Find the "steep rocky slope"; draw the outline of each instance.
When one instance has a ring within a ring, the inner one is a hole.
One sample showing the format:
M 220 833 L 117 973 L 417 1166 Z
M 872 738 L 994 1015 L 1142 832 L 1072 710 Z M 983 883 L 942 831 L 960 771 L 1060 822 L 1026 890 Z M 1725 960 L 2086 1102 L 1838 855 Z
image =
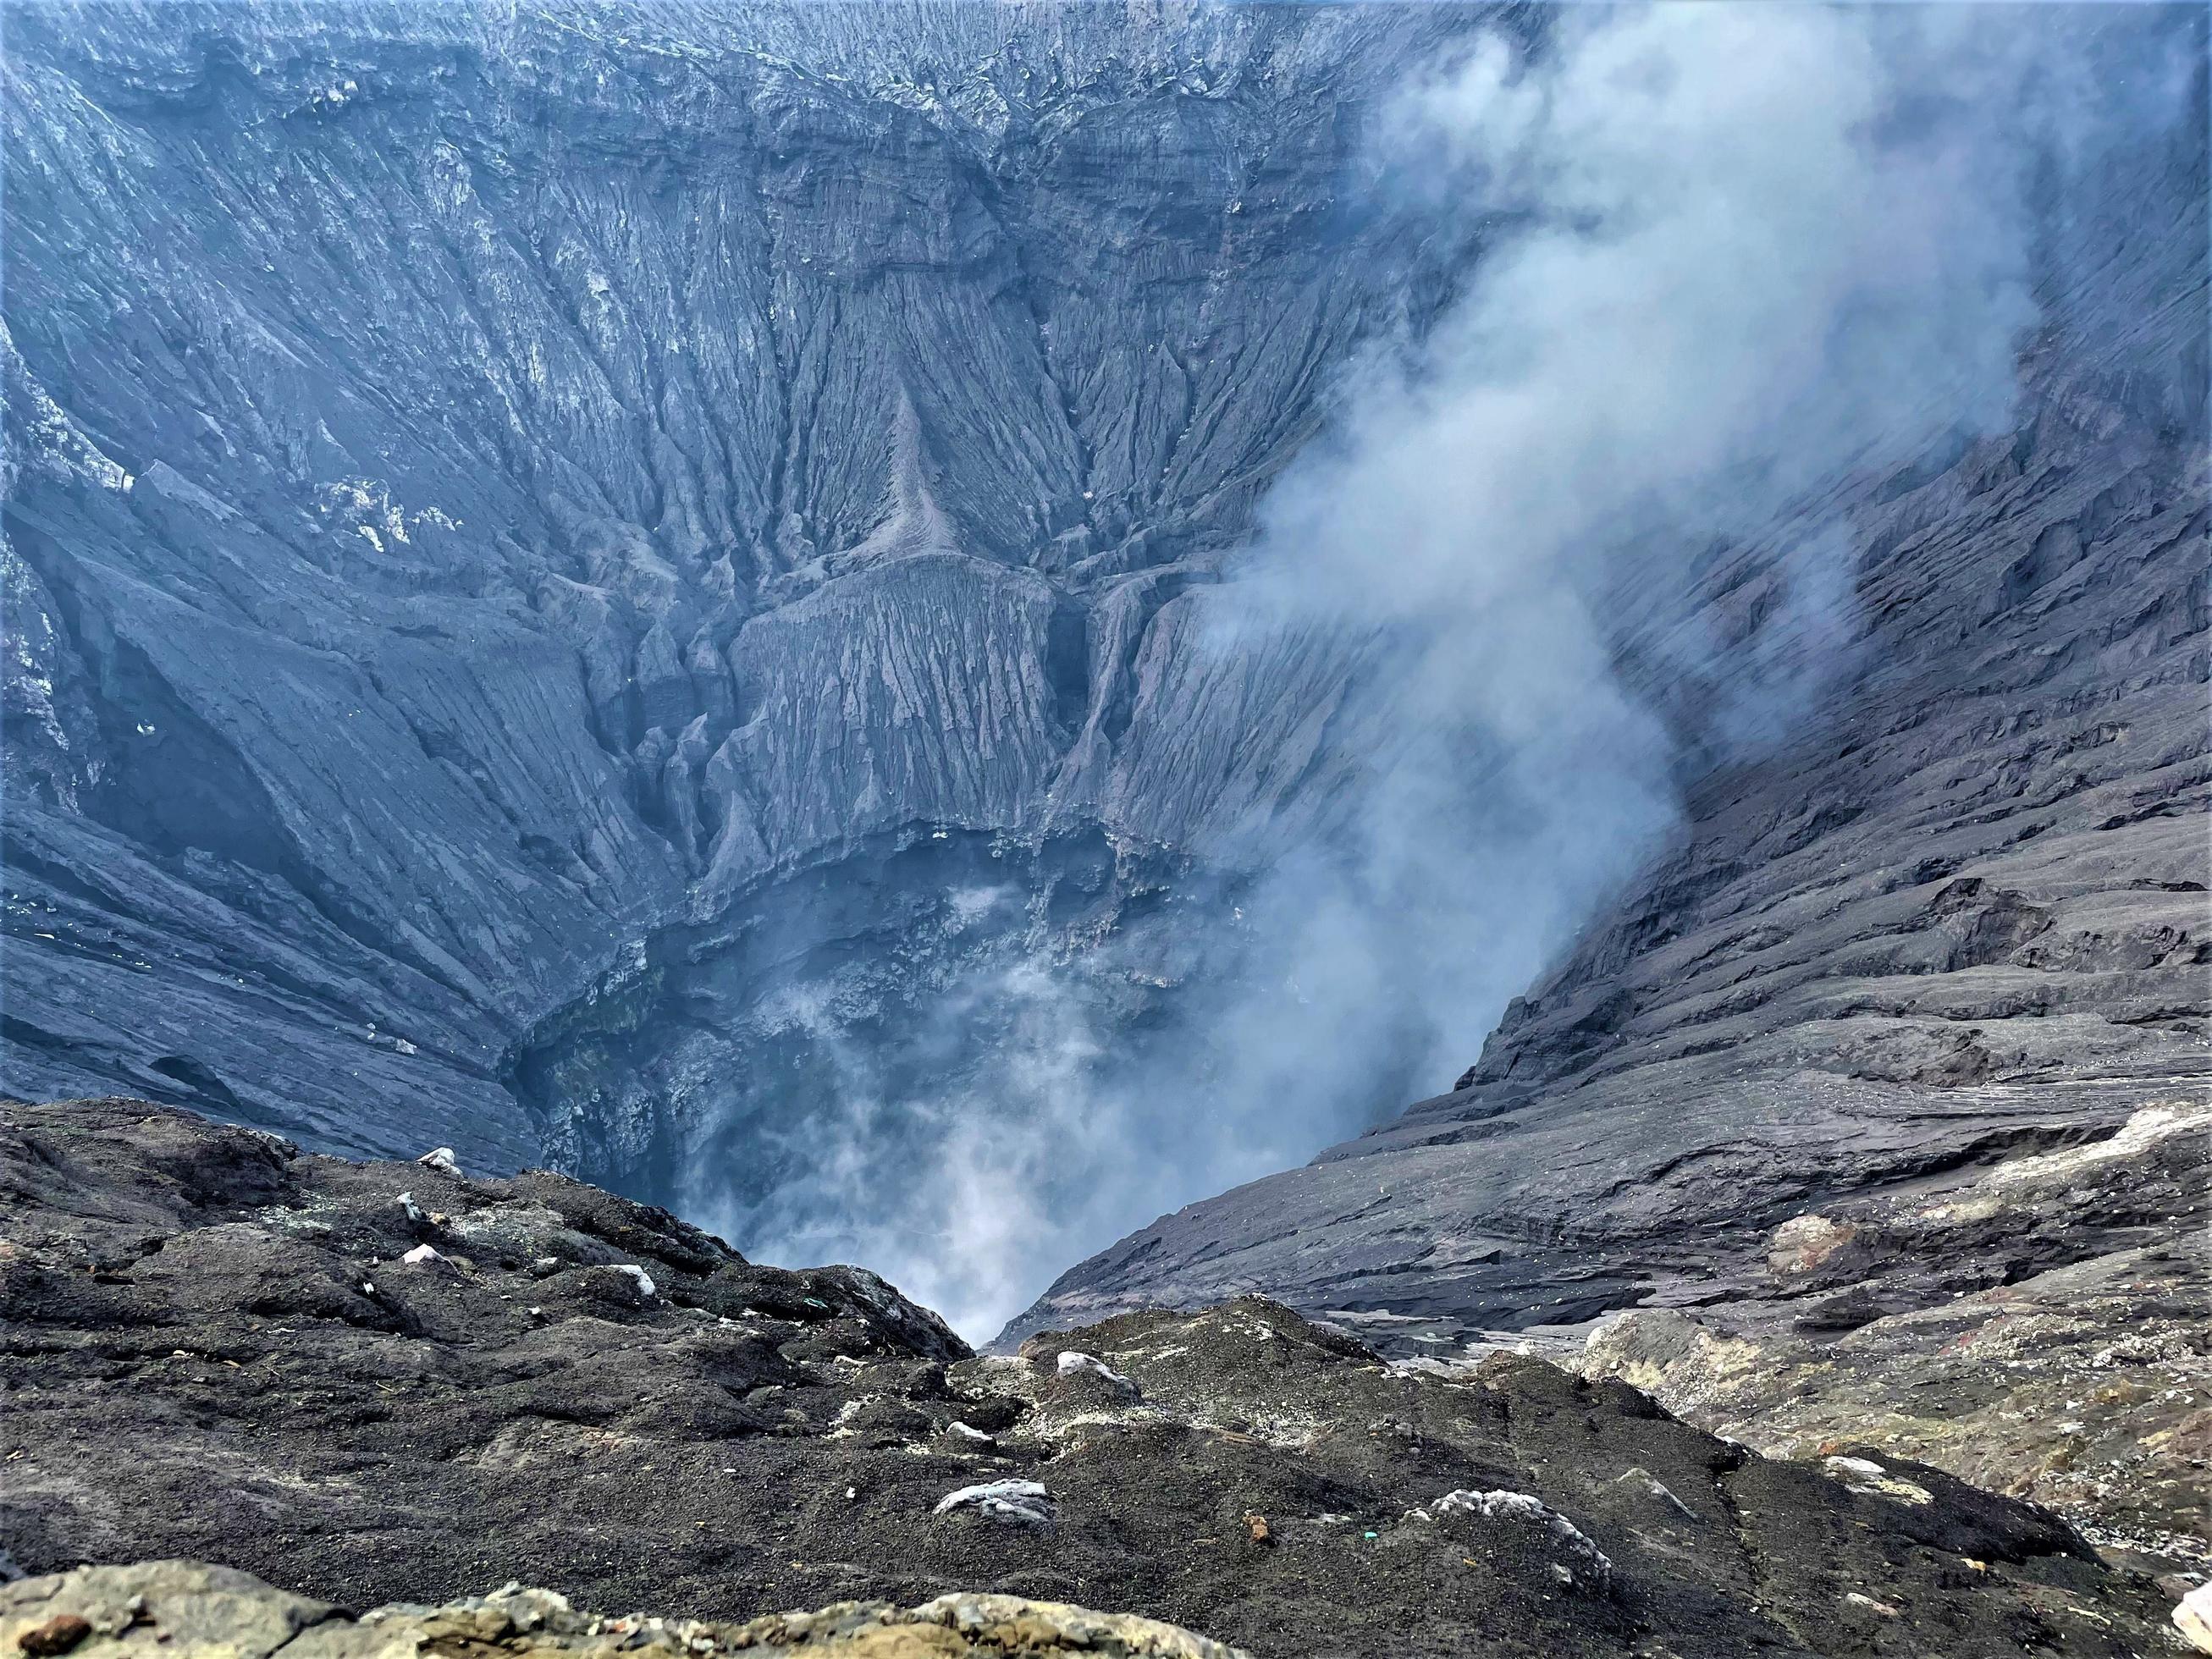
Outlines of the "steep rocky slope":
M 1634 1304 L 1686 1306 L 1740 1296 L 1760 1280 L 1769 1230 L 1802 1209 L 2000 1156 L 2110 1135 L 2136 1111 L 2204 1089 L 2212 855 L 2203 829 L 2208 794 L 2205 155 L 2201 119 L 2124 146 L 2061 219 L 2043 285 L 2047 325 L 2027 358 L 2019 429 L 1845 490 L 1861 639 L 1848 670 L 1757 758 L 1717 765 L 1692 783 L 1681 839 L 1505 1018 L 1454 1089 L 1295 1170 L 1170 1215 L 1072 1271 L 1013 1328 L 1262 1290 L 1386 1340 L 1448 1347 L 1486 1328 L 1571 1323 Z M 1771 600 L 1754 559 L 1722 556 L 1687 601 L 1711 617 L 1754 616 Z M 1656 622 L 1623 621 L 1625 654 L 1659 662 L 1678 595 L 1651 595 Z M 2204 88 L 2200 19 L 2184 23 L 2199 117 Z
M 6 1106 L 0 1123 L 0 1543 L 14 1571 L 45 1575 L 85 1562 L 190 1556 L 350 1607 L 478 1595 L 510 1578 L 543 1584 L 593 1608 L 651 1607 L 669 1623 L 588 1632 L 528 1595 L 391 1615 L 393 1642 L 419 1632 L 440 1652 L 672 1645 L 668 1634 L 775 1651 L 873 1620 L 866 1653 L 898 1652 L 918 1622 L 936 1624 L 927 1652 L 1056 1650 L 1066 1611 L 1017 1612 L 983 1593 L 1086 1604 L 1172 1622 L 1257 1654 L 1442 1656 L 2150 1653 L 2172 1597 L 2145 1576 L 2106 1566 L 2056 1517 L 1898 1458 L 1776 1462 L 1673 1420 L 1636 1389 L 1508 1356 L 1460 1377 L 1393 1367 L 1350 1338 L 1256 1299 L 1192 1316 L 1150 1312 L 1031 1341 L 1019 1356 L 975 1358 L 933 1316 L 866 1273 L 762 1269 L 670 1217 L 556 1176 L 477 1180 L 441 1156 L 417 1164 L 353 1164 L 142 1101 Z M 61 1610 L 120 1627 L 70 1633 L 135 1649 L 196 1640 L 224 1605 L 175 1605 L 181 1567 L 85 1573 L 0 1589 L 6 1629 L 44 1629 Z M 356 1651 L 363 1628 L 220 1575 L 203 1580 L 241 1620 L 232 1651 L 257 1651 L 248 1615 L 295 1632 L 298 1650 Z M 929 1605 L 914 1617 L 854 1611 L 702 1632 L 679 1625 L 848 1600 Z M 1202 1653 L 1121 1629 L 1082 1650 Z
M 804 1131 L 836 1042 L 761 1007 L 762 975 L 845 1020 L 921 1028 L 908 970 L 1095 939 L 1159 880 L 1280 798 L 1275 750 L 1340 689 L 1321 664 L 1191 665 L 1196 597 L 1274 471 L 1316 424 L 1332 368 L 1376 330 L 1419 329 L 1468 252 L 1348 185 L 1364 111 L 1452 35 L 1512 9 L 932 6 L 95 4 L 13 8 L 5 71 L 8 1006 L 0 1078 L 27 1097 L 121 1089 L 385 1154 L 435 1140 L 505 1168 L 551 1156 L 662 1197 L 719 1132 Z M 929 914 L 978 872 L 1007 898 L 951 939 Z

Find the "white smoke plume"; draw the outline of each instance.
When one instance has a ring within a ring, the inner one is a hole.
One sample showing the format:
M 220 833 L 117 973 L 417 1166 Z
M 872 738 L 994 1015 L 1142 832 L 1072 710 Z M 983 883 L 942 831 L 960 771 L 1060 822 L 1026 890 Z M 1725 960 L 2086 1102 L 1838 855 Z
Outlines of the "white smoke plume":
M 1418 191 L 1480 247 L 1468 289 L 1423 337 L 1375 354 L 1345 386 L 1332 432 L 1281 479 L 1235 580 L 1212 594 L 1216 649 L 1245 650 L 1258 630 L 1325 630 L 1374 665 L 1360 723 L 1341 734 L 1364 763 L 1310 843 L 1276 853 L 1209 957 L 1224 969 L 1190 989 L 1188 1042 L 1134 1060 L 1118 1058 L 1081 975 L 1047 963 L 1000 963 L 957 996 L 1010 996 L 1020 1007 L 990 1075 L 900 1108 L 908 1133 L 885 1138 L 860 1065 L 844 1144 L 866 1150 L 789 1188 L 738 1231 L 775 1256 L 866 1261 L 981 1338 L 1073 1261 L 1167 1209 L 1297 1161 L 1417 1095 L 1444 1089 L 1503 1011 L 1669 833 L 1678 817 L 1676 742 L 1649 694 L 1617 668 L 1623 629 L 1645 626 L 1662 666 L 1733 685 L 1723 738 L 1784 730 L 1807 690 L 1847 662 L 1856 629 L 1849 528 L 1829 507 L 1842 483 L 2010 421 L 2029 304 L 2021 110 L 2065 41 L 2051 12 L 1671 3 L 1633 10 L 1561 8 L 1537 47 L 1493 37 L 1405 94 L 1377 134 L 1376 177 Z M 1786 602 L 1751 648 L 1715 641 L 1681 609 L 1696 557 L 1735 538 L 1768 544 Z

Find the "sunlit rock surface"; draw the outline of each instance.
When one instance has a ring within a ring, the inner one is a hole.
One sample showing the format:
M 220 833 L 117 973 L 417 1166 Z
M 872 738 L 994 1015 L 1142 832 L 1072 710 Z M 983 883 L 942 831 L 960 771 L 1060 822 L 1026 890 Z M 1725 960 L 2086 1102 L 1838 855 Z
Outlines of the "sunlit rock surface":
M 2208 1270 L 2205 1215 L 2212 1151 L 2212 1110 L 2199 1097 L 2148 1105 L 2111 1137 L 1914 1182 L 1899 1192 L 1863 1194 L 1792 1218 L 1772 1235 L 1765 1277 L 1745 1297 L 1696 1310 L 1634 1310 L 1599 1324 L 1572 1362 L 1590 1376 L 1617 1376 L 1648 1390 L 1684 1417 L 1774 1455 L 1810 1457 L 1848 1442 L 1936 1464 L 1981 1486 L 2029 1498 L 2065 1514 L 2100 1545 L 2202 1569 L 2212 1551 L 2203 1530 L 2203 1462 L 2212 1453 L 2212 1340 L 2197 1314 Z
M 140 1653 L 229 1654 L 240 1659 L 267 1659 L 279 1650 L 301 1659 L 361 1659 L 439 1646 L 536 1658 L 638 1652 L 656 1656 L 701 1656 L 739 1650 L 769 1659 L 847 1655 L 849 1659 L 965 1659 L 1017 1654 L 1036 1659 L 1077 1652 L 1109 1659 L 1248 1659 L 1241 1651 L 1158 1621 L 1009 1595 L 952 1594 L 902 1610 L 882 1602 L 843 1601 L 814 1611 L 773 1614 L 738 1626 L 647 1613 L 602 1614 L 579 1608 L 558 1592 L 512 1584 L 438 1605 L 398 1603 L 355 1613 L 283 1591 L 231 1568 L 171 1560 L 82 1568 L 0 1588 L 0 1638 L 31 1654 L 66 1650 L 87 1659 L 116 1659 Z

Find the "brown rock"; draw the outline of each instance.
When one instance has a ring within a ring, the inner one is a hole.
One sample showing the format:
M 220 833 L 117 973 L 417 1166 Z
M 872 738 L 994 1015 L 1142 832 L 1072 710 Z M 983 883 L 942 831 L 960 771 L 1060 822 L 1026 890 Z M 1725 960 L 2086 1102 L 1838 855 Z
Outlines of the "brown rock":
M 63 1613 L 23 1632 L 16 1638 L 19 1650 L 37 1659 L 46 1659 L 70 1652 L 93 1633 L 89 1620 L 75 1613 Z

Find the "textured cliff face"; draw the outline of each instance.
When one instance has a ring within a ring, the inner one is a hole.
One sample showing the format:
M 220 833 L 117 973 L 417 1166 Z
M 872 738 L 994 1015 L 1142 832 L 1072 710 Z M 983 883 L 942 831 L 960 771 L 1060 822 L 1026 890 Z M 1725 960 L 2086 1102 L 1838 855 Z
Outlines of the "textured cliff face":
M 115 3 L 11 12 L 7 100 L 7 1000 L 0 1081 L 24 1096 L 125 1090 L 380 1153 L 448 1141 L 487 1167 L 556 1159 L 775 1247 L 884 1264 L 974 1324 L 1030 1294 L 1048 1265 L 1207 1188 L 1292 1163 L 1419 1091 L 1438 1011 L 1479 1030 L 1686 792 L 1689 833 L 1516 1010 L 1462 1087 L 1306 1170 L 1168 1221 L 1069 1276 L 1056 1306 L 1206 1298 L 1248 1283 L 1357 1314 L 1524 1320 L 1616 1305 L 1662 1272 L 1711 1273 L 1696 1228 L 1768 1220 L 1809 1192 L 2106 1124 L 2194 1065 L 2200 860 L 2181 814 L 2201 789 L 2203 123 L 2194 104 L 2152 133 L 2046 132 L 2031 210 L 2039 337 L 2018 431 L 1926 446 L 1912 364 L 1895 360 L 1898 425 L 1810 474 L 1844 542 L 1849 640 L 1779 704 L 1762 674 L 1795 648 L 1787 538 L 1740 525 L 1694 559 L 1675 543 L 1562 595 L 1595 619 L 1563 661 L 1496 627 L 1462 651 L 1496 690 L 1548 676 L 1618 689 L 1629 715 L 1587 749 L 1547 744 L 1553 702 L 1532 700 L 1510 771 L 1447 738 L 1422 760 L 1463 795 L 1544 792 L 1589 878 L 1571 891 L 1522 890 L 1533 859 L 1455 857 L 1482 832 L 1416 787 L 1367 793 L 1362 829 L 1431 817 L 1428 869 L 1455 882 L 1354 884 L 1323 924 L 1423 911 L 1428 946 L 1523 911 L 1541 921 L 1478 941 L 1489 977 L 1437 990 L 1418 950 L 1347 994 L 1291 981 L 1249 1026 L 1218 988 L 1283 975 L 1252 872 L 1310 837 L 1409 725 L 1380 730 L 1358 630 L 1252 616 L 1219 577 L 1364 342 L 1423 338 L 1479 281 L 1498 217 L 1478 189 L 1439 216 L 1376 185 L 1361 134 L 1376 106 L 1480 22 L 1534 35 L 1528 14 L 1407 7 L 150 7 Z M 1525 452 L 1540 527 L 1646 505 L 1613 488 L 1623 463 L 1662 498 L 1674 453 L 1658 441 L 1591 447 L 1584 471 Z M 2160 29 L 2187 66 L 2199 20 L 2145 10 L 2082 33 L 2088 82 L 2128 87 Z M 1888 110 L 1904 152 L 1951 97 Z M 1273 511 L 1328 520 L 1329 472 Z M 1649 788 L 1643 817 L 1609 810 L 1613 767 Z M 1737 344 L 1761 319 L 1722 306 L 1703 340 Z M 1468 612 L 1414 617 L 1443 663 Z M 1846 338 L 1850 306 L 1798 332 Z M 1619 350 L 1586 384 L 1624 392 Z
M 1170 1215 L 1067 1273 L 1014 1330 L 1146 1302 L 1196 1303 L 1260 1286 L 1389 1341 L 1448 1351 L 1487 1328 L 1571 1324 L 1629 1304 L 1702 1307 L 1775 1293 L 1763 1265 L 1770 1227 L 1835 1198 L 2118 1130 L 2133 1112 L 2200 1087 L 2206 1071 L 2207 747 L 2204 185 L 2201 20 L 2175 18 L 2195 113 L 2120 146 L 2048 200 L 2039 289 L 2047 321 L 2026 363 L 2018 429 L 1863 483 L 1844 506 L 1862 641 L 1848 670 L 1755 757 L 1712 767 L 1691 785 L 1680 840 L 1505 1018 L 1454 1089 L 1298 1169 Z M 1771 602 L 1760 572 L 1723 563 L 1692 598 L 1725 624 Z M 2040 1267 L 2108 1253 L 2088 1228 Z M 1632 659 L 1665 634 L 1624 622 Z
M 1058 960 L 1084 944 L 1049 908 L 1066 860 L 1024 849 L 1051 836 L 1108 838 L 1124 886 L 1157 881 L 1151 848 L 1221 849 L 1298 781 L 1276 761 L 1341 689 L 1341 670 L 1285 652 L 1245 674 L 1195 659 L 1204 586 L 1273 473 L 1316 424 L 1328 375 L 1363 336 L 1413 325 L 1461 258 L 1347 185 L 1366 101 L 1470 20 L 1414 9 L 880 8 L 147 7 L 25 6 L 10 13 L 7 76 L 8 1012 L 0 1072 L 24 1096 L 125 1088 L 362 1151 L 447 1143 L 495 1165 L 563 1155 L 665 1196 L 670 1161 L 766 1109 L 745 1060 L 676 991 L 641 1009 L 637 981 L 679 949 L 732 1025 L 775 1018 L 742 993 L 780 953 L 893 951 L 912 913 L 955 902 L 927 860 L 910 891 L 902 847 L 1011 836 L 985 933 Z M 550 1085 L 592 1065 L 554 1047 L 621 1000 L 645 1039 L 623 1103 Z M 829 863 L 864 897 L 783 942 L 733 936 L 780 908 L 776 883 Z

